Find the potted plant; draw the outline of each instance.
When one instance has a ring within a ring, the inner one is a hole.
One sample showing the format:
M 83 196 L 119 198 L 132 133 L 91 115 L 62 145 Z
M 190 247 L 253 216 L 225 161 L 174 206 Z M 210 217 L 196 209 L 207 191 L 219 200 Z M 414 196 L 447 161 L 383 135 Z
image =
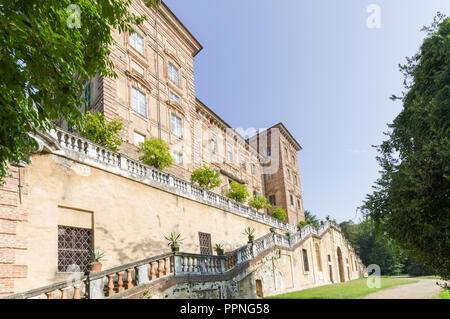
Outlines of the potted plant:
M 250 227 L 247 227 L 245 230 L 244 234 L 248 236 L 248 243 L 252 243 L 254 241 L 254 237 L 255 229 Z
M 271 227 L 270 230 L 271 233 L 275 233 L 275 228 L 273 227 Z
M 291 234 L 291 233 L 292 232 L 288 231 L 284 234 L 289 238 L 290 238 Z
M 221 256 L 224 255 L 224 250 L 222 244 L 216 244 L 215 249 L 217 253 L 217 255 Z
M 173 253 L 174 252 L 178 252 L 179 250 L 179 245 L 182 240 L 183 239 L 180 239 L 181 234 L 177 234 L 173 232 L 172 232 L 169 237 L 166 237 L 165 235 L 165 239 L 169 241 L 168 246 L 170 246 Z
M 91 253 L 90 257 L 89 270 L 92 271 L 101 271 L 102 267 L 102 263 L 100 261 L 104 256 L 105 255 L 104 253 L 99 251 L 99 250 L 96 251 L 92 250 Z
M 308 224 L 306 221 L 301 221 L 297 224 L 297 228 L 299 231 Z

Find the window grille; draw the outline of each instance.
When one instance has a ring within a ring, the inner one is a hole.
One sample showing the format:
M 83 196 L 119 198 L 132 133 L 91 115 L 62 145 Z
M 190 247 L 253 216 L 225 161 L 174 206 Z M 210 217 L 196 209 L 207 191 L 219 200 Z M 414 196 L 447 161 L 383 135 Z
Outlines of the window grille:
M 86 229 L 63 226 L 58 226 L 58 272 L 84 272 L 88 270 L 89 259 L 92 247 L 92 229 Z
M 206 233 L 201 233 L 200 231 L 199 235 L 200 249 L 200 254 L 208 255 L 212 255 L 211 239 L 211 235 Z

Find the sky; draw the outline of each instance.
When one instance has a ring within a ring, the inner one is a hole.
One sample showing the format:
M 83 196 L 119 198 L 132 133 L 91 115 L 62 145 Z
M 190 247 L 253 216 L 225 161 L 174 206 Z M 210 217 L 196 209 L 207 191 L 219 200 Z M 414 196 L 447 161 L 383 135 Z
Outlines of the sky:
M 450 15 L 450 0 L 387 0 L 383 1 L 345 0 L 226 0 L 164 0 L 169 7 L 205 48 L 195 58 L 194 72 L 196 96 L 234 128 L 267 128 L 282 121 L 303 148 L 298 155 L 304 207 L 323 220 L 328 215 L 340 222 L 351 219 L 357 223 L 362 216 L 357 210 L 379 176 L 380 168 L 375 158 L 378 152 L 371 145 L 379 145 L 386 137 L 382 134 L 401 110 L 401 102 L 388 99 L 393 94 L 401 95 L 403 79 L 397 65 L 417 52 L 425 36 L 420 30 L 423 25 L 430 25 L 437 11 Z M 379 28 L 368 28 L 367 18 L 376 12 L 367 9 L 372 3 L 379 7 Z

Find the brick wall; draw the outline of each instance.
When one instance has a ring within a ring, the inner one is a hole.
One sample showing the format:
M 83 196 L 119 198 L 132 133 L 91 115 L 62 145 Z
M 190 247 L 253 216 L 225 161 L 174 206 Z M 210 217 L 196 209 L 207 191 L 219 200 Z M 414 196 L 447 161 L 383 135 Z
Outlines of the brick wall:
M 6 177 L 4 185 L 0 187 L 0 297 L 9 294 L 14 293 L 14 284 L 16 278 L 25 278 L 27 274 L 27 265 L 15 265 L 15 255 L 18 250 L 26 249 L 26 239 L 17 234 L 17 229 L 18 223 L 27 221 L 27 215 L 19 206 L 19 172 L 17 167 L 10 167 L 9 173 L 11 174 L 11 177 Z M 26 185 L 22 186 L 22 196 L 27 193 Z

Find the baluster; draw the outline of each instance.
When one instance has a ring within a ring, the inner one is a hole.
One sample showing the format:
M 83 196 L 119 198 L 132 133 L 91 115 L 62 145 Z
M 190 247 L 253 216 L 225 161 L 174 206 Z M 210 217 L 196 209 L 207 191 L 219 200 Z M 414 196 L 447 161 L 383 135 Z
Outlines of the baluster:
M 168 257 L 164 259 L 164 263 L 165 275 L 169 275 L 170 273 L 170 258 Z
M 47 299 L 55 299 L 55 291 L 50 291 L 52 292 L 48 292 L 46 293 Z
M 118 272 L 118 291 L 119 293 L 124 290 L 123 281 L 123 277 L 124 271 L 120 271 L 122 272 Z
M 161 259 L 159 260 L 158 261 L 158 272 L 157 277 L 159 278 L 163 276 L 163 260 Z
M 113 279 L 116 275 L 117 274 L 109 274 L 111 275 L 107 275 L 108 279 L 108 291 L 107 295 L 110 296 L 114 294 L 115 294 L 114 288 L 114 284 Z
M 188 270 L 188 272 L 194 272 L 193 261 L 193 257 L 188 257 L 187 263 L 188 265 L 187 264 Z
M 68 289 L 70 289 L 70 287 L 67 287 L 60 289 L 61 293 L 61 299 L 68 299 Z
M 154 261 L 150 263 L 150 267 L 151 269 L 150 274 L 151 272 L 150 280 L 152 280 L 156 279 L 155 266 L 156 262 Z
M 81 299 L 80 290 L 80 286 L 74 286 L 74 292 L 73 299 Z
M 129 289 L 133 287 L 132 280 L 132 273 L 134 269 L 130 268 L 132 269 L 127 269 L 127 280 L 126 289 Z

